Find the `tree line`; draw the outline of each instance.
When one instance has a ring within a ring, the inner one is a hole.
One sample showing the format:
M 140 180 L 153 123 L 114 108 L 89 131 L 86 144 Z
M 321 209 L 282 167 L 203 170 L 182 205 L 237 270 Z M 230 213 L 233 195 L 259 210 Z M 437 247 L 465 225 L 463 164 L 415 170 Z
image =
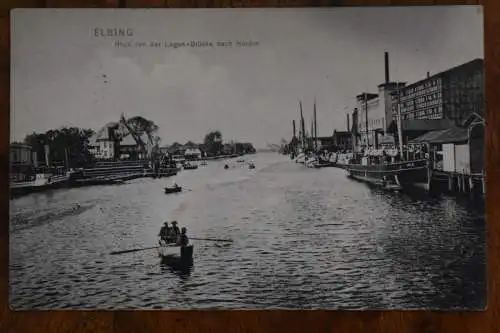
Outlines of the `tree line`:
M 95 159 L 89 150 L 89 138 L 96 133 L 91 129 L 83 129 L 76 127 L 65 127 L 48 131 L 44 133 L 39 133 L 33 132 L 25 137 L 24 142 L 32 147 L 32 151 L 36 153 L 36 158 L 39 163 L 45 164 L 45 147 L 48 146 L 49 150 L 49 159 L 51 164 L 56 165 L 66 165 L 71 168 L 83 167 L 93 163 Z
M 256 151 L 252 143 L 246 142 L 238 142 L 228 143 L 224 144 L 222 135 L 219 130 L 214 130 L 206 134 L 204 139 L 203 148 L 204 152 L 210 157 L 215 156 L 220 156 L 228 154 L 251 154 L 256 152 Z
M 24 142 L 32 147 L 32 151 L 36 153 L 36 158 L 39 164 L 45 164 L 45 147 L 49 146 L 49 163 L 53 165 L 64 165 L 70 168 L 75 168 L 88 167 L 94 165 L 96 160 L 90 150 L 90 138 L 95 134 L 95 130 L 76 127 L 63 127 L 58 129 L 52 129 L 43 133 L 39 133 L 33 132 L 25 137 Z M 227 154 L 227 149 L 230 148 L 230 154 L 244 154 L 255 153 L 255 148 L 251 143 L 243 142 L 235 142 L 231 144 L 224 144 L 221 132 L 217 130 L 207 133 L 204 139 L 203 150 L 207 156 L 219 156 Z M 127 120 L 127 123 L 137 134 L 146 132 L 150 135 L 154 136 L 155 146 L 159 145 L 160 139 L 156 134 L 158 127 L 155 123 L 140 116 L 136 116 Z M 123 136 L 116 132 L 115 138 L 119 139 Z
M 76 127 L 63 127 L 58 129 L 52 129 L 43 133 L 39 133 L 33 132 L 25 137 L 24 142 L 32 147 L 32 151 L 36 153 L 36 157 L 38 164 L 45 164 L 45 147 L 48 146 L 49 150 L 49 163 L 52 165 L 63 165 L 69 168 L 77 168 L 93 166 L 97 160 L 90 150 L 90 138 L 95 134 L 95 130 Z M 138 135 L 146 133 L 152 142 L 154 146 L 158 147 L 160 140 L 157 134 L 158 126 L 152 121 L 140 116 L 135 116 L 123 121 L 125 121 L 128 128 Z M 129 132 L 121 127 L 118 121 L 114 127 L 110 127 L 112 140 L 120 141 Z M 115 156 L 119 155 L 117 150 Z M 145 142 L 146 146 L 149 143 Z

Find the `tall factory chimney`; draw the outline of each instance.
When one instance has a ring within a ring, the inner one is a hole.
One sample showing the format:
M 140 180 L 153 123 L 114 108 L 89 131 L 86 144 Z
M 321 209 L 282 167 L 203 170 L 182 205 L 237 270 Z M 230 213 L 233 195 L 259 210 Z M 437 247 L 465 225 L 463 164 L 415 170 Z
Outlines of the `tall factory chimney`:
M 348 112 L 347 115 L 347 132 L 350 132 L 350 116 Z
M 389 56 L 388 52 L 384 52 L 385 64 L 385 83 L 389 83 L 390 82 L 389 69 Z

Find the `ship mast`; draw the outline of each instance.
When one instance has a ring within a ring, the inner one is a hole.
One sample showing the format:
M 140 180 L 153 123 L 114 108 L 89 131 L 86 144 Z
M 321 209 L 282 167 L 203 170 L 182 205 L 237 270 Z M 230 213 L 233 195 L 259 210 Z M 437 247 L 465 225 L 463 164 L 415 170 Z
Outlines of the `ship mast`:
M 365 127 L 366 133 L 366 149 L 370 148 L 369 147 L 369 132 L 368 123 L 369 125 L 368 118 L 368 109 L 367 98 L 367 94 L 365 91 L 364 95 L 364 99 L 365 115 L 365 123 L 366 129 Z
M 396 81 L 397 89 L 397 125 L 398 135 L 399 151 L 400 157 L 403 161 L 404 156 L 403 151 L 403 144 L 402 125 L 402 121 L 401 110 L 400 103 L 401 105 L 400 96 L 400 83 Z
M 303 153 L 305 150 L 305 139 L 306 141 L 305 134 L 305 123 L 303 115 L 302 104 L 301 100 L 299 103 L 300 108 L 301 122 L 301 134 L 302 147 Z
M 404 159 L 403 148 L 403 141 L 402 126 L 401 103 L 401 97 L 400 99 L 401 91 L 401 87 L 402 83 L 395 80 L 397 97 L 396 104 L 397 102 L 396 109 L 396 116 L 398 136 L 399 150 L 399 154 L 402 161 Z M 389 67 L 388 54 L 389 53 L 385 52 L 385 59 L 386 77 L 386 81 L 389 82 Z M 396 77 L 398 77 L 398 72 L 397 67 L 395 67 Z
M 316 99 L 314 102 L 314 149 L 317 154 L 318 149 L 317 134 L 317 122 L 316 105 Z

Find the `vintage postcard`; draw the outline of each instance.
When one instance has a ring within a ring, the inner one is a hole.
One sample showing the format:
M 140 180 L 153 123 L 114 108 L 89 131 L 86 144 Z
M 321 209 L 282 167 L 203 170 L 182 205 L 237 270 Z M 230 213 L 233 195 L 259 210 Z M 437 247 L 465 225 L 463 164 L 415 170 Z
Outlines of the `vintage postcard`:
M 10 240 L 10 307 L 15 310 L 95 309 L 403 309 L 482 310 L 486 308 L 485 126 L 482 6 L 421 6 L 417 7 L 374 7 L 278 9 L 14 9 L 11 21 Z

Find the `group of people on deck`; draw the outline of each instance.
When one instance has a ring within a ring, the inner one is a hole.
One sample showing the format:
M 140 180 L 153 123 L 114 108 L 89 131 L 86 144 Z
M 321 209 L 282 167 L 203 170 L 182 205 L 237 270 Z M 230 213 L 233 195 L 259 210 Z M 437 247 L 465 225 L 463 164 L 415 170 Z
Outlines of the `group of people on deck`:
M 168 222 L 164 222 L 164 224 L 161 229 L 159 234 L 160 240 L 160 245 L 162 241 L 167 244 L 174 244 L 182 246 L 188 246 L 189 242 L 187 235 L 187 228 L 183 227 L 180 231 L 177 225 L 177 221 L 171 221 L 171 228 L 168 224 Z

